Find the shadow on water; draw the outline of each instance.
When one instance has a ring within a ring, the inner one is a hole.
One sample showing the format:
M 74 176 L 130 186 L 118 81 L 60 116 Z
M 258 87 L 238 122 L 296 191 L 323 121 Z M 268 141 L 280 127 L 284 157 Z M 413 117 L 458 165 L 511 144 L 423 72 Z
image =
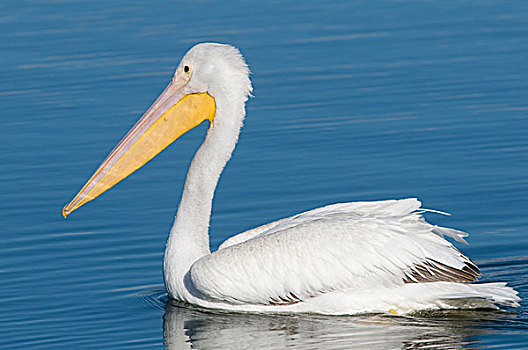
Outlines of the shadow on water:
M 510 316 L 510 313 L 490 311 L 455 311 L 429 312 L 407 317 L 378 315 L 351 316 L 347 317 L 311 315 L 286 315 L 236 314 L 220 312 L 206 312 L 192 308 L 172 300 L 165 304 L 165 313 L 163 317 L 163 336 L 166 349 L 252 349 L 275 348 L 330 349 L 347 349 L 351 348 L 366 349 L 434 349 L 473 348 L 477 346 L 482 335 L 496 333 L 490 323 L 499 322 Z

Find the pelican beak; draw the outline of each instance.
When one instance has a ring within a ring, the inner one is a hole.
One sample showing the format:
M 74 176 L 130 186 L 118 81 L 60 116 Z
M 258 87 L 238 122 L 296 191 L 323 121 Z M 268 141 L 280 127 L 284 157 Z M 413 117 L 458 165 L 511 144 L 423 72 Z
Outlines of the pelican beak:
M 191 94 L 182 94 L 183 83 L 174 79 L 128 133 L 123 138 L 101 164 L 92 176 L 70 203 L 63 208 L 62 213 L 65 218 L 72 212 L 81 206 L 94 199 L 141 167 L 182 135 L 207 120 L 212 124 L 216 108 L 214 98 L 207 93 Z

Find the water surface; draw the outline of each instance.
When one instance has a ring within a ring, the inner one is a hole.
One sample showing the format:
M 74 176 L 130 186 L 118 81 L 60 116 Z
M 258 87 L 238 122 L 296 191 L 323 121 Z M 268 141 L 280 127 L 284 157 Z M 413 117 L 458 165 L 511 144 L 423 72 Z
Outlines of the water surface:
M 450 212 L 452 216 L 427 215 L 432 222 L 470 232 L 470 245 L 458 247 L 481 266 L 485 281 L 506 281 L 528 299 L 528 137 L 528 7 L 525 1 L 485 2 L 456 1 L 439 3 L 418 1 L 344 2 L 281 1 L 263 5 L 250 2 L 37 1 L 4 1 L 0 5 L 0 95 L 1 117 L 0 142 L 0 349 L 60 349 L 203 348 L 441 348 L 523 348 L 528 342 L 528 312 L 525 306 L 504 312 L 444 312 L 406 317 L 370 316 L 341 317 L 244 315 L 208 313 L 167 302 L 161 271 L 163 248 L 176 208 L 187 168 L 206 131 L 204 126 L 190 132 L 133 176 L 64 221 L 59 212 L 117 142 L 167 84 L 180 57 L 197 41 L 219 41 L 237 44 L 250 64 L 255 89 L 239 145 L 218 186 L 211 224 L 212 250 L 232 234 L 285 216 L 333 202 L 418 197 L 426 207 Z

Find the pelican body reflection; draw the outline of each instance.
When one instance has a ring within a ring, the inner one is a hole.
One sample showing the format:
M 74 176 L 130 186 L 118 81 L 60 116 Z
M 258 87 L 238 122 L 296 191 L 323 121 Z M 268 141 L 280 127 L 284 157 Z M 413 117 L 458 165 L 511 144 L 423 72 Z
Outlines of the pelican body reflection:
M 280 315 L 240 313 L 234 314 L 223 311 L 202 310 L 174 300 L 166 302 L 163 320 L 163 332 L 165 348 L 169 350 L 184 349 L 275 349 L 288 348 L 311 349 L 453 349 L 477 345 L 479 336 L 493 331 L 482 327 L 484 323 L 498 317 L 499 313 L 495 311 L 485 312 L 485 321 L 477 317 L 477 313 L 482 317 L 482 311 L 456 310 L 429 312 L 407 317 L 384 315 L 340 316 L 310 315 Z

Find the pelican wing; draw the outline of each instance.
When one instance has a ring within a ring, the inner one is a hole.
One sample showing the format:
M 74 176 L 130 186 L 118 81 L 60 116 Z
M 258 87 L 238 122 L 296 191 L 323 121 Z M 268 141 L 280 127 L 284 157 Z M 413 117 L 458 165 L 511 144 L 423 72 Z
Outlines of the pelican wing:
M 276 226 L 285 221 L 293 218 L 294 217 L 290 217 L 282 219 L 266 224 L 257 227 L 243 232 L 229 238 L 220 245 L 218 249 L 222 249 L 244 242 L 257 236 L 261 234 L 269 234 Z
M 438 281 L 470 282 L 476 279 L 480 272 L 474 264 L 442 236 L 448 235 L 462 242 L 466 233 L 429 224 L 422 217 L 421 203 L 415 199 L 373 202 L 362 202 L 337 204 L 302 213 L 236 236 L 238 240 L 195 262 L 191 268 L 190 277 L 193 284 L 206 298 L 236 303 L 273 304 L 289 304 L 296 303 L 321 294 L 336 291 L 362 290 L 401 285 L 405 283 L 420 283 Z

